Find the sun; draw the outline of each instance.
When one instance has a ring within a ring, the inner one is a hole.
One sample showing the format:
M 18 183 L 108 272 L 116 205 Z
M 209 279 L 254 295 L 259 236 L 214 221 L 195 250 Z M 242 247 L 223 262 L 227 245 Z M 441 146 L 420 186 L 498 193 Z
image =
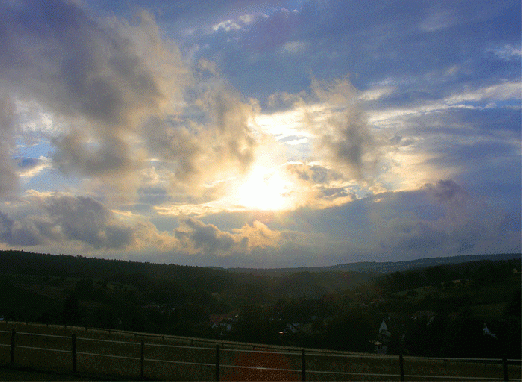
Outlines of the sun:
M 281 210 L 287 207 L 288 202 L 289 184 L 288 180 L 285 180 L 282 174 L 276 170 L 266 168 L 259 166 L 252 169 L 244 182 L 239 187 L 237 191 L 238 203 L 242 206 L 248 209 L 259 210 Z

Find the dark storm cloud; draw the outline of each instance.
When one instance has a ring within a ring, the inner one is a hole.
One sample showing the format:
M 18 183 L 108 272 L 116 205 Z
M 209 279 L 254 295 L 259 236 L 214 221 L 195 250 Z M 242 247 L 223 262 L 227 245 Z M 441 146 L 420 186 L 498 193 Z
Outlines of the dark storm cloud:
M 293 222 L 292 228 L 297 232 L 308 232 L 313 228 L 314 234 L 322 234 L 335 239 L 323 254 L 328 253 L 327 257 L 347 261 L 353 261 L 353 256 L 364 254 L 373 258 L 383 260 L 411 259 L 460 253 L 477 254 L 487 252 L 520 251 L 519 218 L 513 213 L 508 213 L 487 204 L 487 198 L 468 193 L 462 186 L 451 179 L 444 179 L 415 191 L 388 192 L 367 196 L 336 207 L 317 210 L 311 209 L 300 209 L 286 218 Z
M 211 223 L 207 223 L 193 218 L 185 218 L 180 220 L 180 226 L 174 230 L 174 234 L 178 242 L 175 250 L 186 252 L 191 255 L 205 254 L 211 256 L 215 255 L 222 256 L 248 256 L 261 248 L 269 248 L 275 250 L 282 241 L 285 241 L 285 234 L 271 229 L 266 225 L 259 221 L 254 219 L 251 223 L 247 222 L 239 228 L 234 228 L 231 233 L 221 230 L 215 225 Z
M 439 251 L 443 249 L 448 240 L 447 234 L 443 231 L 435 229 L 427 224 L 420 222 L 399 222 L 390 227 L 392 230 L 391 235 L 380 243 L 382 250 L 396 252 L 400 251 L 413 252 L 422 257 L 423 254 L 432 252 L 434 250 Z
M 435 199 L 439 202 L 449 202 L 466 197 L 466 193 L 461 186 L 454 181 L 450 179 L 446 180 L 440 180 L 434 185 L 428 184 L 425 189 L 429 192 L 428 193 L 433 195 Z
M 449 135 L 438 144 L 434 144 L 427 150 L 433 158 L 428 160 L 424 163 L 439 168 L 460 168 L 459 173 L 454 176 L 455 181 L 466 186 L 470 193 L 487 198 L 507 211 L 520 210 L 521 161 L 519 144 L 511 131 L 500 128 L 493 128 L 485 133 L 489 140 L 479 138 L 481 133 L 476 136 L 465 140 L 459 141 Z M 444 135 L 439 135 L 439 140 Z
M 234 247 L 235 243 L 233 235 L 221 231 L 215 226 L 211 224 L 206 224 L 198 220 L 192 218 L 188 218 L 181 221 L 181 227 L 175 230 L 175 236 L 180 242 L 183 248 L 184 248 L 190 252 L 194 251 L 197 252 L 203 251 L 205 253 L 225 253 L 229 251 Z
M 0 240 L 3 242 L 11 242 L 13 223 L 14 225 L 14 221 L 10 219 L 9 218 L 6 214 L 0 213 Z
M 131 226 L 123 223 L 116 218 L 113 212 L 96 200 L 86 197 L 78 197 L 54 195 L 39 199 L 43 210 L 22 214 L 12 219 L 0 210 L 0 242 L 13 246 L 33 246 L 46 245 L 52 247 L 65 244 L 69 247 L 80 244 L 96 249 L 124 249 L 136 244 L 137 240 L 146 240 L 151 243 L 164 243 L 173 240 L 169 237 L 164 237 L 153 227 L 144 223 Z
M 3 213 L 0 210 L 0 242 L 15 246 L 34 246 L 43 244 L 47 244 L 51 242 L 58 241 L 63 238 L 60 234 L 50 222 L 40 218 L 27 218 L 19 220 L 11 219 L 8 215 Z
M 71 240 L 78 240 L 87 244 L 97 249 L 102 248 L 122 248 L 133 243 L 134 238 L 132 229 L 123 225 L 119 224 L 113 219 L 112 212 L 100 203 L 90 198 L 84 197 L 70 197 L 62 196 L 60 197 L 54 197 L 48 200 L 47 210 L 51 219 L 55 225 L 60 227 L 61 231 L 66 239 Z

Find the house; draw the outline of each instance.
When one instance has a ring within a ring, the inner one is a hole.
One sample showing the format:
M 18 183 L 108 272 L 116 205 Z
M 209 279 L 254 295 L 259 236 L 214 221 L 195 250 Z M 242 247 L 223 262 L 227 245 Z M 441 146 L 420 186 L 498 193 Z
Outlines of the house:
M 383 320 L 378 331 L 377 340 L 372 342 L 375 346 L 375 352 L 378 354 L 387 354 L 388 345 L 390 341 L 391 335 L 391 334 L 388 329 L 388 325 L 386 323 L 384 319 Z
M 226 332 L 231 332 L 234 324 L 237 320 L 237 312 L 234 312 L 226 314 L 211 314 L 209 317 L 211 328 L 219 333 L 219 335 L 223 335 Z
M 391 335 L 391 334 L 388 330 L 387 324 L 386 324 L 385 320 L 383 320 L 380 326 L 379 331 L 379 336 L 381 336 L 389 338 Z

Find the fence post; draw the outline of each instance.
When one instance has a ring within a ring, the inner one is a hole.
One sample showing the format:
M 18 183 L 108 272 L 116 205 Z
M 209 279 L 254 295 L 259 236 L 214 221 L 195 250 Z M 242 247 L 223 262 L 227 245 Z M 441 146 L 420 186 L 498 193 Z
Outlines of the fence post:
M 76 335 L 77 334 L 73 333 L 71 338 L 72 340 L 72 369 L 73 373 L 76 373 L 77 369 L 77 365 L 76 360 L 77 362 L 76 345 Z
M 140 378 L 143 379 L 144 377 L 144 342 L 145 341 L 141 340 L 140 347 Z
M 11 332 L 11 365 L 14 365 L 15 359 L 15 336 L 16 332 L 15 329 L 12 329 Z
M 216 381 L 219 381 L 220 377 L 219 366 L 220 361 L 219 352 L 219 344 L 217 344 L 216 347 L 216 362 L 215 377 Z
M 403 356 L 401 353 L 399 356 L 400 375 L 400 381 L 404 381 L 404 363 Z
M 305 350 L 303 347 L 302 352 L 302 358 L 302 381 L 306 381 L 306 369 L 305 354 Z
M 502 360 L 503 368 L 503 373 L 504 381 L 509 381 L 508 368 L 507 358 L 505 357 L 504 356 Z

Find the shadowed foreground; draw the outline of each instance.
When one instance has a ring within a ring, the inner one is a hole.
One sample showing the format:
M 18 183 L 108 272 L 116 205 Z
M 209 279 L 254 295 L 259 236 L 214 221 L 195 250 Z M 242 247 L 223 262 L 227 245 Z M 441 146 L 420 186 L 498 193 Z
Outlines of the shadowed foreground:
M 59 373 L 57 372 L 36 370 L 28 367 L 15 367 L 5 366 L 0 368 L 0 381 L 94 381 L 115 380 L 115 377 L 105 378 L 100 376 L 84 374 Z

